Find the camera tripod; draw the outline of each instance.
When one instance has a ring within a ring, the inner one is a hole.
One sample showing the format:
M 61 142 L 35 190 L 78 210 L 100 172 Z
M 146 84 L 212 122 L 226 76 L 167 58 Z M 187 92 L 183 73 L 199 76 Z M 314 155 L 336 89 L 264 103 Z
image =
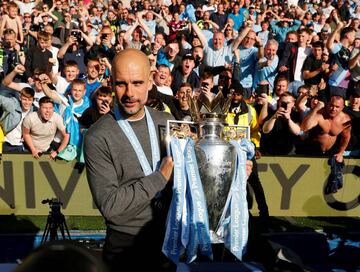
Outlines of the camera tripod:
M 42 243 L 46 242 L 50 237 L 49 241 L 55 240 L 59 240 L 58 229 L 60 229 L 61 236 L 63 240 L 67 239 L 71 240 L 70 234 L 65 220 L 65 216 L 60 212 L 60 206 L 63 204 L 60 202 L 56 202 L 52 200 L 45 200 L 41 202 L 44 204 L 49 202 L 51 209 L 47 218 L 47 222 L 45 228 L 42 238 L 41 243 Z M 66 238 L 65 231 L 67 235 L 67 237 Z

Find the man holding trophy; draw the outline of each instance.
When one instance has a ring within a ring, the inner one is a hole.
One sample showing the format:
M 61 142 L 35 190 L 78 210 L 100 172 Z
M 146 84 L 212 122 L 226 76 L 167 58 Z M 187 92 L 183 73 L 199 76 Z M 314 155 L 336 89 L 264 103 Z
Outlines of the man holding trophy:
M 169 114 L 155 111 L 145 106 L 148 91 L 152 88 L 152 81 L 149 62 L 145 54 L 135 49 L 127 49 L 120 52 L 114 59 L 112 68 L 116 104 L 113 115 L 106 115 L 90 128 L 84 140 L 87 177 L 94 201 L 104 218 L 107 226 L 107 231 L 103 253 L 104 259 L 112 271 L 127 267 L 132 271 L 169 271 L 175 267 L 166 262 L 161 254 L 161 248 L 166 257 L 177 265 L 181 259 L 191 263 L 198 257 L 198 253 L 212 259 L 212 243 L 225 244 L 226 248 L 240 261 L 245 250 L 248 233 L 247 227 L 248 213 L 246 201 L 246 180 L 251 170 L 250 160 L 253 155 L 253 145 L 248 141 L 239 139 L 246 135 L 246 129 L 241 131 L 233 128 L 224 133 L 225 117 L 231 98 L 222 96 L 220 91 L 212 102 L 200 95 L 196 100 L 190 99 L 190 106 L 194 123 L 199 129 L 199 140 L 195 141 L 186 135 L 181 140 L 173 135 L 169 126 L 174 118 Z M 168 157 L 161 154 L 161 131 L 168 123 L 169 139 Z M 172 199 L 168 215 L 166 202 L 161 201 L 171 194 L 172 185 Z M 173 184 L 169 182 L 174 169 Z M 164 240 L 163 227 L 167 228 Z M 166 215 L 168 222 L 161 221 Z

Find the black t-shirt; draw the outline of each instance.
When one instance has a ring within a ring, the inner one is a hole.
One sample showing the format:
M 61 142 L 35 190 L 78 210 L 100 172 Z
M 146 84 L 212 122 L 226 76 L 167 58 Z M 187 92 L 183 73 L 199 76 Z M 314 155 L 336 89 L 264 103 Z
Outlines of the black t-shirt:
M 88 128 L 93 124 L 101 117 L 104 115 L 100 114 L 96 107 L 97 106 L 92 106 L 86 109 L 78 120 L 82 127 L 87 128 Z
M 320 58 L 320 60 L 314 59 L 316 58 L 312 55 L 311 55 L 307 57 L 303 65 L 302 71 L 308 71 L 312 72 L 320 68 L 323 62 Z M 314 77 L 307 79 L 304 80 L 305 84 L 308 85 L 318 85 L 323 77 L 324 77 L 324 73 L 322 72 L 321 72 Z
M 263 133 L 261 134 L 260 149 L 261 153 L 267 155 L 287 155 L 295 153 L 295 144 L 299 141 L 299 137 L 290 132 L 288 122 L 284 117 L 280 117 L 276 119 L 273 129 L 267 134 Z M 291 111 L 291 120 L 296 123 L 299 123 L 300 118 L 298 112 Z M 266 121 L 270 119 L 273 115 L 269 115 L 266 120 Z

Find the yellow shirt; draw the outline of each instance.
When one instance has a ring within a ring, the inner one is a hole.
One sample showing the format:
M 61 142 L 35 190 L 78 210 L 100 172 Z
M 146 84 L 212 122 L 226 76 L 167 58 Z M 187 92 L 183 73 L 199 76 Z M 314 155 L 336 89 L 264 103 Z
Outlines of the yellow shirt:
M 240 114 L 239 117 L 237 124 L 234 124 L 234 119 L 236 114 L 232 112 L 227 113 L 226 122 L 230 125 L 236 125 L 249 126 L 250 128 L 250 137 L 251 141 L 255 144 L 256 148 L 260 146 L 260 131 L 256 110 L 251 105 L 247 105 L 249 112 Z

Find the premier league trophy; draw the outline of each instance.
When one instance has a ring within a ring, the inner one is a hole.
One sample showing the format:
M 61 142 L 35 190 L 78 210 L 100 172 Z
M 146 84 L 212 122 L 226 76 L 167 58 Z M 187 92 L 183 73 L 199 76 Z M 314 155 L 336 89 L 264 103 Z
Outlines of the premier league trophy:
M 246 158 L 239 162 L 240 139 L 249 137 L 249 126 L 229 126 L 225 121 L 231 102 L 231 93 L 226 99 L 220 91 L 211 102 L 205 95 L 201 95 L 196 98 L 189 97 L 189 104 L 193 122 L 179 121 L 168 121 L 167 133 L 171 139 L 168 149 L 174 160 L 174 183 L 172 204 L 168 216 L 167 231 L 163 247 L 164 254 L 176 262 L 184 252 L 189 263 L 195 258 L 197 250 L 212 259 L 211 244 L 218 243 L 228 244 L 231 252 L 241 258 L 241 253 L 233 253 L 238 251 L 242 251 L 243 247 L 239 246 L 244 239 L 240 236 L 245 233 L 241 230 L 243 223 L 239 218 L 244 217 L 247 221 L 247 207 L 240 207 L 246 199 L 246 191 L 244 196 L 244 186 L 240 186 L 241 175 L 244 175 Z M 246 210 L 246 214 L 242 214 Z

